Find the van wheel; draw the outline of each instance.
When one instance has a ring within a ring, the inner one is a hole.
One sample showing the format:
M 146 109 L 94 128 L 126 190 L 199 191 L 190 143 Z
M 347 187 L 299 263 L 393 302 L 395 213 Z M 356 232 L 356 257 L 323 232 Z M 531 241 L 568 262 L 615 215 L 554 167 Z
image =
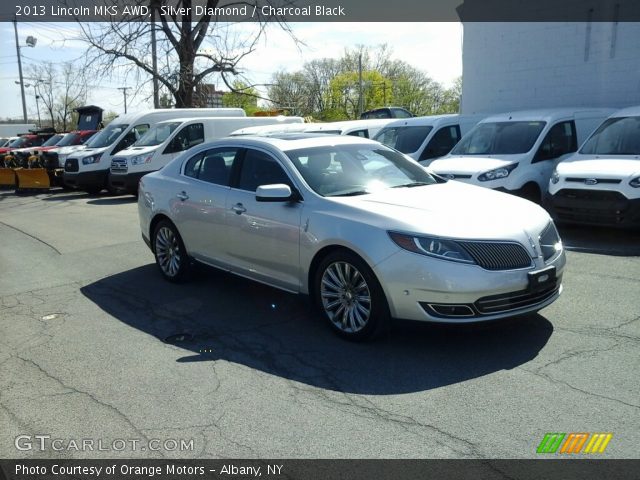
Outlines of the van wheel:
M 519 196 L 534 203 L 539 204 L 541 203 L 541 193 L 539 187 L 535 184 L 529 183 L 522 187 L 519 193 Z
M 186 280 L 189 271 L 190 263 L 183 241 L 175 226 L 169 220 L 163 220 L 159 222 L 154 231 L 153 238 L 153 244 L 156 263 L 164 278 L 172 282 L 181 282 Z
M 340 336 L 353 341 L 361 341 L 371 339 L 379 336 L 387 331 L 390 324 L 390 315 L 387 301 L 383 290 L 373 272 L 365 262 L 358 256 L 351 252 L 342 250 L 334 252 L 328 255 L 321 261 L 315 274 L 314 289 L 313 293 L 316 306 L 320 309 L 323 316 Z

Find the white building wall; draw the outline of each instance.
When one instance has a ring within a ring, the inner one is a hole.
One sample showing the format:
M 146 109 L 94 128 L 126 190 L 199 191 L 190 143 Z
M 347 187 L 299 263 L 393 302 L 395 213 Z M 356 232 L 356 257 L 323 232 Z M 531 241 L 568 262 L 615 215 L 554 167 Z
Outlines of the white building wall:
M 640 104 L 640 23 L 576 23 L 465 23 L 463 47 L 463 83 L 461 109 L 462 113 L 491 113 L 536 108 L 576 106 L 621 107 Z

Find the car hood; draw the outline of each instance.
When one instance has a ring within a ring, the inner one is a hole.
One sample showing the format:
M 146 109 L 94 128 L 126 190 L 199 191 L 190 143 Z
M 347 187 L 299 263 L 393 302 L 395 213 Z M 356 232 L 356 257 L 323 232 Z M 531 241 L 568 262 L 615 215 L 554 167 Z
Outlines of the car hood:
M 475 239 L 521 239 L 525 231 L 535 238 L 550 220 L 548 213 L 538 205 L 518 197 L 484 188 L 453 181 L 444 183 L 419 187 L 389 189 L 376 193 L 353 197 L 333 197 L 332 200 L 357 210 L 353 220 L 366 218 L 381 228 L 449 237 Z
M 429 166 L 428 169 L 436 173 L 451 173 L 470 174 L 479 173 L 498 168 L 517 162 L 520 156 L 518 155 L 505 155 L 500 158 L 496 158 L 487 156 L 469 156 L 447 157 L 433 161 Z
M 567 176 L 576 175 L 596 176 L 600 178 L 604 177 L 608 178 L 623 177 L 640 174 L 640 156 L 577 156 L 559 163 L 557 167 L 558 174 Z
M 106 151 L 110 147 L 103 147 L 99 148 L 85 148 L 81 150 L 73 152 L 73 154 L 69 156 L 72 158 L 83 158 L 96 154 L 102 153 Z
M 158 148 L 157 144 L 156 146 L 133 147 L 129 147 L 126 149 L 119 151 L 117 154 L 118 157 L 131 157 L 145 154 L 155 152 Z
M 73 145 L 69 146 L 61 147 L 57 150 L 58 155 L 67 155 L 73 152 L 80 150 L 85 150 L 87 146 L 81 145 Z

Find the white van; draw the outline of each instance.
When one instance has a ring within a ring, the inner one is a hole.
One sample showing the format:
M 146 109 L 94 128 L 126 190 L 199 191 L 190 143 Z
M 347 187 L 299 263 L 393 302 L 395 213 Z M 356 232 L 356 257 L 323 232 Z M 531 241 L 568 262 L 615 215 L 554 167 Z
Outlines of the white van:
M 613 110 L 609 109 L 577 108 L 572 109 L 564 108 L 505 113 L 485 118 L 463 137 L 447 156 L 431 163 L 430 170 L 444 177 L 516 194 L 540 204 L 542 194 L 546 192 L 550 177 L 557 163 L 571 155 L 582 142 Z
M 558 164 L 550 179 L 545 205 L 556 219 L 562 222 L 627 227 L 640 227 L 640 105 L 617 111 L 602 123 L 581 147 L 578 152 Z
M 160 122 L 147 131 L 139 140 L 130 147 L 120 151 L 112 158 L 109 176 L 109 190 L 136 193 L 140 178 L 146 174 L 160 169 L 181 152 L 201 143 L 208 142 L 227 136 L 240 127 L 267 125 L 283 125 L 287 124 L 302 125 L 304 120 L 302 117 L 241 117 L 178 118 Z
M 109 125 L 90 139 L 86 144 L 86 148 L 70 154 L 65 161 L 63 181 L 65 185 L 95 194 L 108 187 L 108 175 L 112 157 L 116 153 L 130 146 L 136 141 L 152 126 L 161 121 L 174 118 L 195 117 L 217 117 L 223 116 L 243 117 L 247 114 L 240 108 L 187 108 L 185 109 L 159 109 L 127 114 L 116 117 Z
M 366 119 L 364 120 L 352 120 L 323 123 L 310 123 L 308 128 L 305 131 L 309 133 L 321 133 L 356 136 L 373 139 L 378 132 L 383 128 L 397 119 Z
M 357 136 L 365 138 L 373 138 L 378 131 L 386 125 L 396 119 L 378 119 L 376 120 L 353 120 L 322 123 L 318 122 L 290 125 L 271 125 L 242 128 L 231 133 L 230 136 L 252 135 L 265 136 L 293 133 L 320 133 Z
M 425 166 L 429 165 L 433 159 L 446 155 L 454 147 L 464 134 L 485 117 L 481 115 L 444 114 L 409 118 L 400 120 L 396 119 L 389 123 L 372 138 L 377 141 L 408 155 Z

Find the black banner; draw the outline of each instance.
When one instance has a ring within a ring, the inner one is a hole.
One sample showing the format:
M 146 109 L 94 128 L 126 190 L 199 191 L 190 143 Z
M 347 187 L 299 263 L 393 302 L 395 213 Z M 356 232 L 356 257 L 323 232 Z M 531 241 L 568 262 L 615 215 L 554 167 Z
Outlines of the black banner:
M 152 8 L 155 4 L 156 17 L 161 16 L 194 22 L 204 15 L 209 15 L 218 22 L 262 22 L 277 21 L 300 22 L 533 22 L 539 21 L 556 22 L 629 22 L 640 21 L 640 3 L 636 0 L 390 0 L 224 0 L 214 3 L 216 7 L 209 7 L 207 0 L 194 0 L 180 3 L 176 0 L 3 0 L 0 4 L 0 21 L 57 22 L 136 21 L 150 21 Z
M 519 460 L 276 460 L 178 460 L 67 460 L 0 460 L 0 480 L 33 480 L 102 479 L 109 480 L 122 479 L 139 480 L 152 478 L 163 480 L 245 479 L 256 478 L 279 480 L 431 480 L 556 480 L 631 480 L 640 478 L 640 460 L 589 460 L 568 458 L 562 459 Z

